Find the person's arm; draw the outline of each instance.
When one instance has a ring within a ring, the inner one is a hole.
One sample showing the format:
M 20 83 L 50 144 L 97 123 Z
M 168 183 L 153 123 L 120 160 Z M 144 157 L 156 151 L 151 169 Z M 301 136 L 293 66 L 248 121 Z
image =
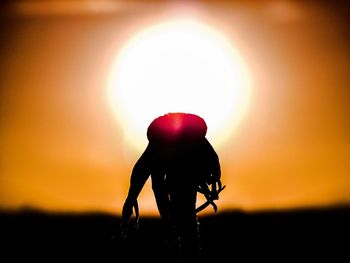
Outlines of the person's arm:
M 219 159 L 218 155 L 207 139 L 206 141 L 207 152 L 209 159 L 208 157 L 210 168 L 210 177 L 207 183 L 212 186 L 211 193 L 213 199 L 218 199 L 218 195 L 219 191 L 224 190 L 222 189 L 221 176 L 221 168 Z
M 145 151 L 142 155 L 138 160 L 133 168 L 130 180 L 130 185 L 127 197 L 123 206 L 122 213 L 122 224 L 127 224 L 132 214 L 133 207 L 137 204 L 137 198 L 148 178 L 150 174 L 150 147 L 148 146 Z
M 218 155 L 210 143 L 206 138 L 205 141 L 205 145 L 206 149 L 207 159 L 209 163 L 210 170 L 210 174 L 209 183 L 217 181 L 221 179 L 221 170 L 220 163 Z

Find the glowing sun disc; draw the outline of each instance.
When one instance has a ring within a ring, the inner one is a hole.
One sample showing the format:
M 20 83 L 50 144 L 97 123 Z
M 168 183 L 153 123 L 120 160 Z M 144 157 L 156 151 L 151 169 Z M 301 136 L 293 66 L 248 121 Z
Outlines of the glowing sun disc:
M 250 97 L 250 78 L 244 62 L 237 52 L 225 37 L 211 28 L 190 20 L 176 20 L 150 27 L 138 33 L 128 41 L 118 54 L 111 70 L 108 81 L 108 100 L 124 132 L 125 140 L 137 149 L 142 150 L 147 143 L 146 131 L 149 124 L 157 117 L 170 112 L 183 112 L 196 114 L 204 118 L 208 126 L 208 132 L 207 136 L 215 146 L 220 146 L 229 138 L 247 111 Z

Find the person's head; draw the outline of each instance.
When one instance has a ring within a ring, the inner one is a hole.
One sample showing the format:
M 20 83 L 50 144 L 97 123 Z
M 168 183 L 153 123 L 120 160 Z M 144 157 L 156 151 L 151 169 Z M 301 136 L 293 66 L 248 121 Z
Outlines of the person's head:
M 174 149 L 191 147 L 203 141 L 205 138 L 207 130 L 207 126 L 204 120 L 200 117 L 194 114 L 186 113 L 169 113 L 159 117 L 152 121 L 148 128 L 147 133 L 147 137 L 150 143 L 157 146 L 157 147 L 165 150 L 168 148 Z

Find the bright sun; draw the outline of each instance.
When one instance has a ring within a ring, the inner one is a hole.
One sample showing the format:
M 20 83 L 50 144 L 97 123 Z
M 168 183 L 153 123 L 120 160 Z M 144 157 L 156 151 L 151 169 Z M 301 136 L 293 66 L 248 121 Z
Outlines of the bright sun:
M 108 99 L 119 122 L 124 132 L 125 140 L 138 150 L 142 150 L 147 143 L 146 132 L 148 126 L 153 119 L 161 115 L 171 112 L 183 112 L 197 114 L 206 120 L 208 128 L 208 137 L 215 146 L 220 146 L 230 137 L 247 110 L 251 95 L 249 74 L 244 62 L 238 53 L 223 35 L 209 27 L 191 20 L 177 20 L 152 26 L 140 32 L 128 41 L 117 56 L 108 80 Z

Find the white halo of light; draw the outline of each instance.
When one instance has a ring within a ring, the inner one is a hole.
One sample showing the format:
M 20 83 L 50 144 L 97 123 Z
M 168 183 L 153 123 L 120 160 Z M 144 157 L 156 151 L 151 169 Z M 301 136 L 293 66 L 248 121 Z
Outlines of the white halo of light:
M 223 35 L 211 28 L 195 21 L 183 19 L 166 22 L 152 26 L 138 33 L 127 42 L 117 55 L 108 78 L 107 89 L 108 100 L 116 117 L 124 132 L 124 140 L 138 150 L 142 150 L 147 143 L 146 132 L 148 126 L 154 118 L 170 112 L 183 112 L 196 114 L 204 118 L 208 127 L 207 137 L 217 147 L 222 146 L 232 134 L 246 113 L 248 108 L 251 95 L 249 72 L 243 60 L 237 51 Z

